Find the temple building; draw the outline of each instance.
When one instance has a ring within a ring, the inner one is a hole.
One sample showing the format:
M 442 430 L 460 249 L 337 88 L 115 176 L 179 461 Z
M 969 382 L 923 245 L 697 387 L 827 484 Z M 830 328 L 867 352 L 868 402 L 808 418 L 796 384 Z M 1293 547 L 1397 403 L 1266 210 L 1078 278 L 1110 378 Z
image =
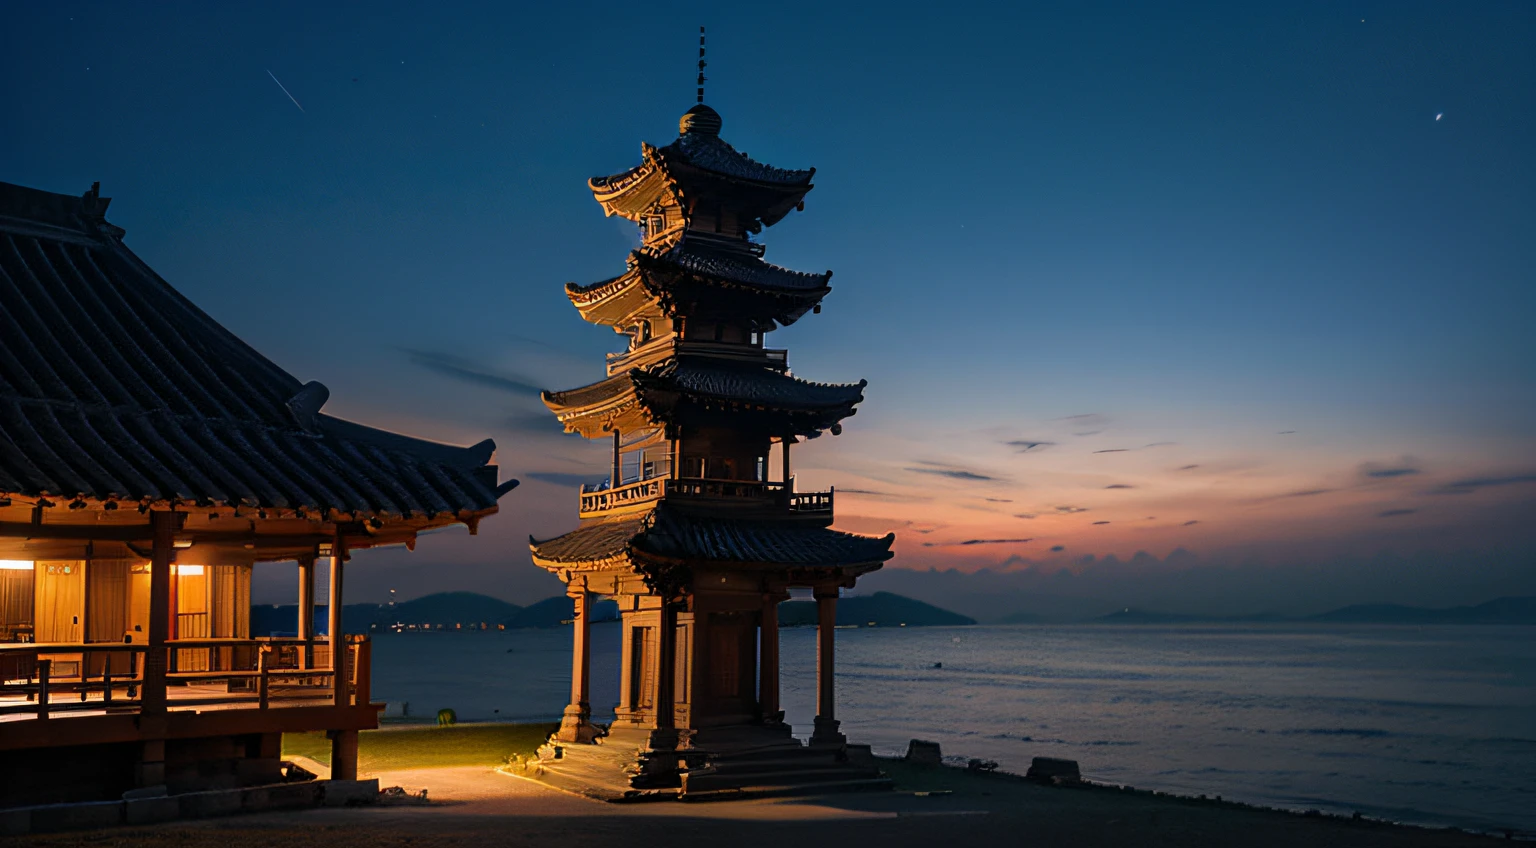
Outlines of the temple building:
M 457 523 L 475 529 L 517 481 L 499 482 L 490 440 L 468 448 L 434 443 L 335 418 L 321 411 L 329 393 L 319 382 L 301 383 L 199 310 L 126 247 L 96 186 L 78 198 L 0 182 L 0 807 L 259 785 L 282 780 L 281 733 L 325 730 L 332 738 L 332 778 L 355 778 L 357 731 L 377 726 L 380 705 L 370 701 L 369 640 L 342 633 L 343 578 L 350 555 L 368 548 L 414 544 L 419 533 Z M 250 638 L 251 575 L 256 562 L 292 562 L 301 611 L 293 638 Z M 322 639 L 315 626 L 317 562 L 328 571 L 328 626 Z
M 829 431 L 835 435 L 863 398 L 864 384 L 822 384 L 793 376 L 784 351 L 765 347 L 766 334 L 819 310 L 832 274 L 801 273 L 767 263 L 754 236 L 802 206 L 815 171 L 774 168 L 750 159 L 720 138 L 721 116 L 703 102 L 681 117 L 679 138 L 662 148 L 643 144 L 641 165 L 589 183 L 605 213 L 637 223 L 643 241 L 618 277 L 587 285 L 567 285 L 567 295 L 584 319 L 629 337 L 625 352 L 608 355 L 606 379 L 580 388 L 543 395 L 567 432 L 612 442 L 609 479 L 580 491 L 578 530 L 531 544 L 534 562 L 564 580 L 576 609 L 571 703 L 538 768 L 544 779 L 612 799 L 668 789 L 685 794 L 801 786 L 882 785 L 864 747 L 847 745 L 834 712 L 834 623 L 838 593 L 890 558 L 894 535 L 876 538 L 834 531 L 832 491 L 797 491 L 790 446 Z M 817 716 L 808 745 L 794 739 L 780 709 L 777 607 L 794 588 L 811 591 L 819 604 Z M 589 696 L 589 610 L 596 596 L 618 600 L 622 621 L 620 700 L 605 727 L 595 723 Z

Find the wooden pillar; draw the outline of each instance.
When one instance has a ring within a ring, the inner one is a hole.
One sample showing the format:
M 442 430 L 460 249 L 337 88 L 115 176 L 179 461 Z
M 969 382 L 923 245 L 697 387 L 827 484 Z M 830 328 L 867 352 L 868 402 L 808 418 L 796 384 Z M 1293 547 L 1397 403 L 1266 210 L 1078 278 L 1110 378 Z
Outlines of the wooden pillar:
M 835 719 L 834 698 L 834 655 L 836 616 L 837 586 L 819 587 L 815 590 L 818 616 L 817 685 L 817 710 L 811 744 L 842 745 L 846 740 L 838 731 L 839 722 Z
M 298 561 L 298 603 L 296 636 L 304 642 L 299 651 L 299 662 L 301 668 L 307 669 L 313 667 L 314 611 L 315 601 L 314 590 L 315 586 L 314 573 L 315 560 L 311 556 Z
M 621 477 L 622 473 L 620 448 L 621 440 L 621 432 L 617 428 L 613 430 L 613 444 L 611 478 L 611 488 L 617 488 L 621 483 Z
M 332 747 L 330 780 L 357 780 L 358 741 L 358 730 L 339 730 L 329 732 Z
M 344 562 L 346 556 L 344 541 L 339 535 L 332 544 L 330 562 L 328 605 L 328 640 L 331 656 L 333 702 L 335 706 L 345 706 L 349 703 L 345 663 L 347 645 L 343 631 L 342 613 L 344 605 L 343 590 Z M 333 774 L 336 767 L 333 760 Z M 355 774 L 355 761 L 353 767 Z
M 764 724 L 782 724 L 783 714 L 779 704 L 779 633 L 778 608 L 781 598 L 776 592 L 764 593 L 759 638 L 759 707 Z
M 561 741 L 576 743 L 590 743 L 598 736 L 597 732 L 590 720 L 589 686 L 590 668 L 590 619 L 591 595 L 583 583 L 570 585 L 569 592 L 574 604 L 571 701 L 565 709 L 557 736 Z
M 790 491 L 791 471 L 789 447 L 793 440 L 793 436 L 785 436 L 781 440 L 782 481 L 785 487 L 786 494 Z
M 172 588 L 172 566 L 174 558 L 174 537 L 179 517 L 173 512 L 159 510 L 150 512 L 152 540 L 150 572 L 149 627 L 144 663 L 144 678 L 141 703 L 143 714 L 163 714 L 166 710 L 166 675 L 168 668 L 168 642 L 171 635 L 171 623 L 174 616 Z
M 663 597 L 659 614 L 656 692 L 656 729 L 669 731 L 675 728 L 675 708 L 674 697 L 677 647 L 676 643 L 677 613 L 672 601 Z

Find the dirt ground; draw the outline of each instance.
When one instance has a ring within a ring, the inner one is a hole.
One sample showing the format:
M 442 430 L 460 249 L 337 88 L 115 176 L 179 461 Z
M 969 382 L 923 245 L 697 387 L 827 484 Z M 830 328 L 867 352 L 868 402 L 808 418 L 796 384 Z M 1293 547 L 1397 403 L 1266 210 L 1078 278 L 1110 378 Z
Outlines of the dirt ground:
M 195 848 L 445 848 L 449 846 L 553 846 L 589 848 L 641 848 L 654 845 L 721 848 L 848 846 L 1033 845 L 1085 848 L 1135 846 L 1341 846 L 1360 848 L 1423 846 L 1489 846 L 1502 839 L 1244 808 L 1238 806 L 1108 790 L 1044 787 L 999 776 L 974 775 L 955 769 L 919 769 L 896 763 L 890 768 L 899 790 L 804 799 L 766 799 L 700 803 L 664 802 L 618 805 L 592 801 L 479 766 L 380 772 L 381 785 L 427 790 L 431 804 L 375 806 L 247 815 L 185 823 L 17 838 L 0 844 L 40 848 L 144 846 Z

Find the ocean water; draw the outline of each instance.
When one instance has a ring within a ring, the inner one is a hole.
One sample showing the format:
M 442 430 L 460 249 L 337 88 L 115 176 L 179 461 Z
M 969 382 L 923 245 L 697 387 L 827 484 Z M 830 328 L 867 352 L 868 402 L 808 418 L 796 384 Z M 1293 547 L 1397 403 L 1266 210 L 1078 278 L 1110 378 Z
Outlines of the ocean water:
M 898 754 L 912 737 L 940 742 L 947 757 L 995 759 L 1006 770 L 1023 772 L 1034 755 L 1077 759 L 1086 777 L 1099 781 L 1290 808 L 1350 813 L 1414 823 L 1536 832 L 1536 627 L 1262 625 L 1032 626 L 837 630 L 837 716 L 850 740 L 873 745 L 877 753 Z M 570 634 L 565 630 L 383 636 L 375 640 L 375 699 L 409 703 L 412 716 L 430 718 L 439 707 L 454 707 L 461 720 L 554 720 L 569 698 Z M 808 737 L 815 708 L 815 631 L 798 627 L 781 633 L 782 701 L 797 735 Z M 592 702 L 597 713 L 618 700 L 618 626 L 593 627 Z

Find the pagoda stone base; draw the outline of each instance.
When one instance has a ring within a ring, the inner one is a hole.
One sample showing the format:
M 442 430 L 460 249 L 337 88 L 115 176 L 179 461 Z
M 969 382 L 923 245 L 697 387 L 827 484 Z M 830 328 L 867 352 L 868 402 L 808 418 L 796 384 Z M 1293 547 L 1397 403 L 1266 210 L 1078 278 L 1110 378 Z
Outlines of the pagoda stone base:
M 672 730 L 616 729 L 588 744 L 569 744 L 553 738 L 540 750 L 538 759 L 522 764 L 522 774 L 553 786 L 606 801 L 703 800 L 772 795 L 803 795 L 889 789 L 892 782 L 880 773 L 867 746 L 817 743 L 808 747 L 792 737 L 787 724 Z

